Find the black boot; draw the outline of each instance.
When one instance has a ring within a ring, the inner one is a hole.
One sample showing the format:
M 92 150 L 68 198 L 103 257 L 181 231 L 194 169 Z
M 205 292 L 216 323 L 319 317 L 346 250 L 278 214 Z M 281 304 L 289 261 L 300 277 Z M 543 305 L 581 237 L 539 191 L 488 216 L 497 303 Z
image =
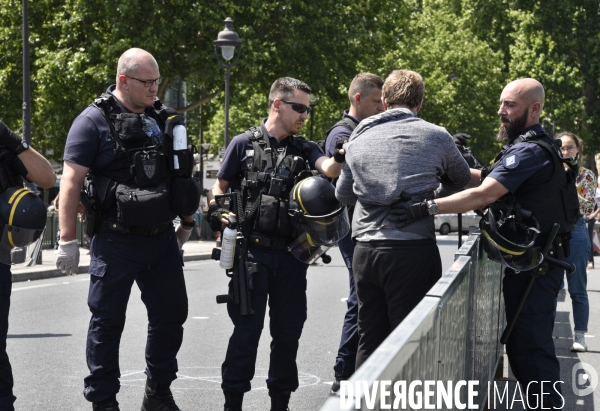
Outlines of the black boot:
M 141 411 L 181 411 L 174 401 L 170 388 L 170 384 L 158 384 L 154 381 L 150 379 L 147 379 L 145 389 L 144 399 L 142 404 Z
M 100 402 L 93 402 L 93 411 L 120 411 L 120 409 L 118 403 L 116 399 L 116 396 L 111 397 L 111 398 L 104 400 Z
M 290 399 L 291 391 L 285 391 L 273 389 L 269 389 L 269 395 L 271 398 L 271 411 L 289 411 L 288 404 Z
M 225 401 L 224 407 L 224 411 L 242 411 L 242 405 L 244 393 L 232 393 L 224 391 Z

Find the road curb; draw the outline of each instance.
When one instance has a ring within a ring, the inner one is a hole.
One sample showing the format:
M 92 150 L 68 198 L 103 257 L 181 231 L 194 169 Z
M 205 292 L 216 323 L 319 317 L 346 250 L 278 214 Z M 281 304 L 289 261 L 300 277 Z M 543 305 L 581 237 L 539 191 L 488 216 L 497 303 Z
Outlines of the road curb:
M 67 276 L 58 269 L 52 268 L 42 270 L 38 270 L 34 266 L 31 271 L 12 273 L 12 282 L 20 282 L 37 280 Z M 197 254 L 184 255 L 184 262 L 204 260 L 207 260 L 211 258 L 211 254 L 205 253 Z M 86 265 L 81 265 L 78 267 L 77 274 L 88 274 L 89 264 Z

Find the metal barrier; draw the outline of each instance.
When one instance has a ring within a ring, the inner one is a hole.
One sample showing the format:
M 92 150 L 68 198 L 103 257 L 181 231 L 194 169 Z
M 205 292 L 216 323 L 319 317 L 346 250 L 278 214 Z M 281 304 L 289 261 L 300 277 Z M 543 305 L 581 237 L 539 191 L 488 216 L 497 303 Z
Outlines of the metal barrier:
M 412 380 L 451 382 L 479 380 L 477 406 L 482 410 L 486 402 L 487 382 L 492 380 L 504 347 L 499 342 L 505 321 L 503 300 L 501 292 L 502 267 L 485 256 L 480 243 L 479 233 L 471 234 L 456 254 L 454 263 L 406 318 L 387 338 L 348 381 L 355 388 L 358 381 L 367 386 L 371 404 L 369 409 L 362 389 L 349 404 L 342 404 L 339 396 L 332 397 L 322 406 L 321 411 L 343 410 L 381 410 L 380 389 L 373 390 L 375 381 L 391 381 L 390 394 L 386 404 L 393 403 L 395 396 L 392 388 L 397 381 L 406 381 L 408 386 Z M 466 403 L 466 390 L 461 390 L 461 402 Z
M 42 242 L 42 249 L 50 249 L 54 248 L 55 243 L 58 230 L 58 214 L 55 212 L 48 212 L 47 215 L 46 224 L 46 228 Z M 84 236 L 84 227 L 82 223 L 78 217 L 77 219 L 76 228 L 76 232 L 79 246 L 83 246 Z

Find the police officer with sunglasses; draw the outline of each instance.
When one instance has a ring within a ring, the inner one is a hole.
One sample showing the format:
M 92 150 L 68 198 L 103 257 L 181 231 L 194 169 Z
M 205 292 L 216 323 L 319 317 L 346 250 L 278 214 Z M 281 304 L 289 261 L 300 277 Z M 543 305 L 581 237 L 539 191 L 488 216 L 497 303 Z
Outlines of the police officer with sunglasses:
M 339 149 L 332 158 L 326 157 L 313 142 L 297 135 L 308 117 L 310 87 L 303 82 L 287 76 L 273 82 L 269 96 L 269 115 L 259 125 L 235 137 L 227 148 L 223 162 L 217 175 L 217 181 L 208 195 L 211 229 L 220 231 L 226 222 L 222 215 L 231 211 L 238 216 L 242 232 L 248 241 L 248 261 L 258 264 L 258 272 L 253 274 L 252 315 L 242 315 L 238 306 L 228 302 L 228 313 L 234 325 L 234 331 L 230 338 L 225 360 L 222 365 L 222 387 L 225 397 L 225 411 L 241 411 L 244 393 L 251 390 L 250 381 L 254 376 L 258 344 L 263 327 L 268 300 L 270 311 L 271 357 L 267 381 L 272 411 L 286 411 L 291 393 L 299 387 L 296 359 L 302 329 L 307 316 L 306 279 L 308 264 L 295 258 L 287 249 L 294 240 L 294 232 L 288 213 L 289 195 L 294 184 L 301 179 L 319 173 L 335 179 L 340 173 L 344 159 L 344 149 Z M 215 200 L 215 196 L 225 193 L 230 189 L 237 195 L 239 210 L 224 210 Z

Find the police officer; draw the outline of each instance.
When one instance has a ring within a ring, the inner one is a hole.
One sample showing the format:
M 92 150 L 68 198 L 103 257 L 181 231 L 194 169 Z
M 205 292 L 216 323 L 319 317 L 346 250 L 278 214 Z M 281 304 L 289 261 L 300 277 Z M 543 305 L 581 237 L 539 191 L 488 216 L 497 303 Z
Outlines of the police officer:
M 363 72 L 356 75 L 352 81 L 348 91 L 348 95 L 350 102 L 350 109 L 343 112 L 343 118 L 328 131 L 325 147 L 327 156 L 333 157 L 336 144 L 339 140 L 348 141 L 352 132 L 363 119 L 384 111 L 381 99 L 383 80 L 375 74 Z M 341 380 L 346 380 L 355 372 L 355 363 L 358 344 L 358 303 L 352 269 L 352 260 L 354 252 L 354 244 L 349 233 L 337 244 L 349 272 L 349 295 L 347 301 L 347 309 L 344 320 L 338 352 L 334 368 L 334 381 L 330 392 L 335 393 L 339 391 Z
M 11 130 L 0 120 L 0 193 L 4 193 L 11 187 L 23 187 L 23 177 L 43 188 L 49 188 L 54 186 L 56 177 L 49 162 Z M 0 389 L 0 411 L 14 411 L 13 403 L 17 399 L 13 394 L 13 381 L 12 370 L 6 350 L 10 298 L 12 286 L 10 261 L 3 260 L 0 264 Z M 8 222 L 2 221 L 3 225 Z
M 172 222 L 177 212 L 170 204 L 178 173 L 170 161 L 176 153 L 168 150 L 172 145 L 169 134 L 176 116 L 174 110 L 166 108 L 156 97 L 161 78 L 158 65 L 152 55 L 142 49 L 132 48 L 122 54 L 118 62 L 116 83 L 75 119 L 68 135 L 64 155 L 64 169 L 61 184 L 60 228 L 61 234 L 56 266 L 68 274 L 75 274 L 79 261 L 75 227 L 81 188 L 88 174 L 87 190 L 80 195 L 86 204 L 86 218 L 92 239 L 90 249 L 90 283 L 88 303 L 92 316 L 89 326 L 86 357 L 90 375 L 84 379 L 84 397 L 93 404 L 93 410 L 119 411 L 116 395 L 119 390 L 119 342 L 124 327 L 127 304 L 133 282 L 137 283 L 148 312 L 148 336 L 146 348 L 147 378 L 142 410 L 179 410 L 169 389 L 178 369 L 176 356 L 182 342 L 183 324 L 187 318 L 188 308 L 180 250 L 189 237 L 193 224 L 193 215 L 200 197 L 193 199 L 190 213 L 183 216 L 181 225 L 175 231 Z M 185 158 L 181 157 L 180 166 L 184 167 Z
M 339 150 L 333 158 L 325 157 L 315 143 L 296 135 L 308 117 L 310 87 L 303 82 L 289 77 L 276 79 L 270 90 L 268 117 L 259 125 L 233 138 L 227 149 L 214 186 L 208 195 L 211 226 L 215 231 L 220 230 L 225 222 L 213 196 L 232 190 L 241 198 L 242 213 L 236 212 L 240 219 L 243 231 L 249 243 L 248 260 L 258 264 L 258 273 L 254 274 L 252 300 L 253 315 L 241 316 L 238 307 L 230 303 L 227 308 L 234 327 L 222 368 L 222 386 L 225 397 L 225 410 L 240 411 L 244 393 L 251 389 L 250 382 L 254 375 L 257 349 L 263 326 L 268 297 L 270 311 L 271 359 L 267 382 L 271 399 L 271 411 L 286 411 L 291 392 L 296 390 L 299 385 L 296 357 L 302 329 L 307 316 L 306 285 L 307 264 L 299 261 L 286 248 L 294 239 L 287 208 L 289 195 L 298 175 L 307 173 L 308 167 L 332 178 L 337 177 L 341 171 L 345 151 Z
M 556 256 L 561 256 L 579 212 L 576 191 L 570 175 L 563 168 L 558 144 L 546 134 L 539 122 L 545 96 L 542 84 L 531 78 L 523 78 L 509 83 L 501 94 L 499 112 L 501 126 L 496 140 L 506 144 L 488 175 L 484 170 L 481 185 L 438 200 L 430 201 L 414 204 L 399 204 L 398 215 L 407 222 L 429 215 L 432 208 L 439 209 L 439 213 L 453 213 L 485 208 L 492 203 L 501 206 L 496 200 L 519 205 L 523 209 L 531 211 L 539 225 L 541 233 L 537 237 L 535 246 L 543 245 L 554 223 L 560 224 L 560 231 L 552 249 Z M 554 320 L 554 303 L 564 275 L 563 268 L 548 264 L 546 274 L 537 278 L 506 344 L 506 348 L 511 368 L 516 378 L 527 391 L 529 405 L 533 408 L 543 396 L 543 408 L 562 408 L 563 401 L 560 395 L 560 372 L 552 335 Z M 524 290 L 530 279 L 530 271 L 517 271 L 507 266 L 504 271 L 503 290 L 507 318 L 512 319 Z M 550 382 L 543 386 L 541 381 Z M 480 172 L 472 170 L 473 175 Z

